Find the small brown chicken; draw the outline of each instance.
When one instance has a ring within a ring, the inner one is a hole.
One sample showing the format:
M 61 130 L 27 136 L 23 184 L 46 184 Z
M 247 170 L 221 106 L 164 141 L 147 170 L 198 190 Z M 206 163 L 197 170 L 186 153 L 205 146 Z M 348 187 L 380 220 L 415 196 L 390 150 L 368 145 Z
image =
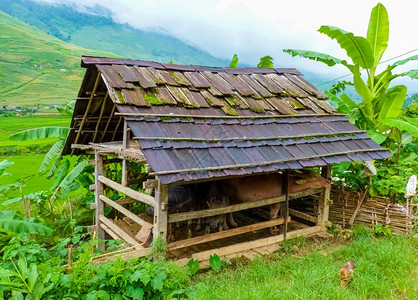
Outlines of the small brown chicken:
M 349 281 L 350 281 L 353 275 L 355 266 L 354 261 L 349 261 L 340 269 L 339 273 L 340 281 L 341 279 L 340 283 L 342 287 L 345 287 Z

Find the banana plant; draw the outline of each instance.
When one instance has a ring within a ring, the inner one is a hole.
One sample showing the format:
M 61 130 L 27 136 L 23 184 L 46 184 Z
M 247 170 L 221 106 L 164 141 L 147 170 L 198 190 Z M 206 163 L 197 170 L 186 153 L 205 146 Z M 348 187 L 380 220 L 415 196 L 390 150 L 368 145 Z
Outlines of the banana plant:
M 283 51 L 293 56 L 300 56 L 311 60 L 318 61 L 332 67 L 336 65 L 344 65 L 353 75 L 353 84 L 357 93 L 362 97 L 362 103 L 356 103 L 347 94 L 325 91 L 330 99 L 336 106 L 337 110 L 343 113 L 349 113 L 349 120 L 361 129 L 368 130 L 368 134 L 379 144 L 385 143 L 388 138 L 392 141 L 401 141 L 402 133 L 406 131 L 414 137 L 418 137 L 418 127 L 415 121 L 401 115 L 401 111 L 408 89 L 403 85 L 389 86 L 395 78 L 407 76 L 413 79 L 418 79 L 418 69 L 400 73 L 394 73 L 395 68 L 408 62 L 418 60 L 418 55 L 412 56 L 389 65 L 381 72 L 377 74 L 377 66 L 381 63 L 381 59 L 388 46 L 389 32 L 389 22 L 387 10 L 380 2 L 373 8 L 371 13 L 366 37 L 359 36 L 334 26 L 321 26 L 318 31 L 336 41 L 346 53 L 349 60 L 343 60 L 327 54 L 308 50 L 284 49 Z M 363 69 L 367 74 L 367 80 L 363 79 L 361 75 Z M 343 90 L 346 83 L 339 83 Z

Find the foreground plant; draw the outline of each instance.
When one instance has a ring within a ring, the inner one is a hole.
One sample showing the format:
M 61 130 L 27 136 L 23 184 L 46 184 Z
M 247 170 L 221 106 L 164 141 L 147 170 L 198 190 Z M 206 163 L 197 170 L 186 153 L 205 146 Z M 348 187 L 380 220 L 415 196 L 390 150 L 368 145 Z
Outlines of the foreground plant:
M 418 54 L 386 66 L 382 73 L 377 73 L 377 68 L 388 45 L 389 33 L 389 23 L 388 14 L 385 7 L 379 3 L 372 9 L 366 37 L 357 36 L 352 33 L 333 26 L 322 26 L 318 31 L 337 41 L 341 48 L 345 51 L 351 62 L 337 58 L 327 54 L 305 50 L 288 49 L 282 50 L 294 56 L 299 56 L 324 63 L 329 66 L 343 65 L 353 74 L 353 82 L 339 82 L 332 91 L 326 92 L 331 101 L 335 103 L 339 112 L 349 114 L 349 120 L 359 128 L 365 130 L 377 142 L 386 146 L 393 144 L 399 145 L 393 152 L 399 153 L 403 133 L 407 132 L 415 138 L 418 138 L 418 125 L 417 120 L 401 114 L 401 108 L 404 103 L 407 92 L 406 86 L 400 85 L 389 87 L 393 80 L 398 77 L 407 76 L 413 79 L 418 79 L 418 69 L 400 73 L 393 73 L 395 68 L 413 60 L 418 60 Z M 362 103 L 355 103 L 347 94 L 343 93 L 347 84 L 353 84 L 357 92 L 362 98 Z M 366 70 L 367 80 L 362 79 L 361 70 Z

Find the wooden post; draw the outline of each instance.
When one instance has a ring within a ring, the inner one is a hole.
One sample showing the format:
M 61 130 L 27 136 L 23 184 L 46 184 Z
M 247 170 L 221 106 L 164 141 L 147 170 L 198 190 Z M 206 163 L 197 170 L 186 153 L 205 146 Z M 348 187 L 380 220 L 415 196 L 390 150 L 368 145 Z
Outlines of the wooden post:
M 322 197 L 320 197 L 318 205 L 318 209 L 317 224 L 325 229 L 326 225 L 327 223 L 328 225 L 329 209 L 331 187 L 331 186 L 327 188 L 326 187 Z M 329 165 L 322 167 L 321 176 L 329 180 L 331 180 L 331 172 L 332 166 L 330 163 Z
M 154 216 L 154 220 L 153 237 L 155 240 L 160 234 L 165 241 L 167 238 L 167 228 L 168 218 L 167 214 L 168 210 L 168 185 L 164 185 L 158 180 L 157 188 L 156 190 L 155 197 Z
M 121 185 L 126 187 L 127 186 L 128 178 L 127 161 L 128 160 L 124 159 L 122 161 L 122 172 Z M 123 149 L 125 150 L 128 148 L 129 144 L 129 140 L 130 134 L 128 126 L 126 121 L 124 121 L 123 136 Z
M 287 220 L 288 220 L 289 216 L 289 195 L 288 191 L 289 175 L 289 171 L 287 170 L 285 171 L 284 171 L 282 179 L 282 192 L 285 196 L 285 202 L 283 208 L 283 216 L 285 220 Z M 286 221 L 285 221 L 284 224 L 284 230 L 283 237 L 285 241 L 287 237 L 288 226 L 288 222 Z
M 99 176 L 103 176 L 103 157 L 95 150 L 95 183 L 96 187 L 95 192 L 95 202 L 96 206 L 95 217 L 96 229 L 97 235 L 99 240 L 104 240 L 105 236 L 105 232 L 101 226 L 100 215 L 104 215 L 104 202 L 100 199 L 100 195 L 104 194 L 103 192 L 104 188 L 102 183 L 99 180 Z M 98 248 L 103 251 L 105 246 L 103 242 L 99 242 Z

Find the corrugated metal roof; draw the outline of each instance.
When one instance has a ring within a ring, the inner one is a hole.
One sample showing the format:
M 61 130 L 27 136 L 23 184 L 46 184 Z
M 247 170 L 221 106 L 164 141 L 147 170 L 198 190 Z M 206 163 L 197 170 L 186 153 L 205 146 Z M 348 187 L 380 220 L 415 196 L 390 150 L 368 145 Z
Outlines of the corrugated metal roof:
M 365 160 L 389 157 L 389 153 L 383 150 L 364 133 L 360 131 L 328 103 L 324 94 L 304 79 L 296 69 L 228 68 L 176 65 L 112 58 L 82 57 L 82 64 L 87 70 L 78 97 L 72 122 L 72 128 L 63 153 L 69 153 L 72 143 L 86 144 L 90 142 L 105 142 L 121 140 L 124 119 L 132 132 L 133 137 L 138 139 L 142 152 L 153 170 L 165 184 L 176 182 L 277 171 L 278 170 L 321 166 L 342 161 Z M 77 134 L 82 118 L 87 113 L 81 134 Z M 97 89 L 93 91 L 97 79 Z

